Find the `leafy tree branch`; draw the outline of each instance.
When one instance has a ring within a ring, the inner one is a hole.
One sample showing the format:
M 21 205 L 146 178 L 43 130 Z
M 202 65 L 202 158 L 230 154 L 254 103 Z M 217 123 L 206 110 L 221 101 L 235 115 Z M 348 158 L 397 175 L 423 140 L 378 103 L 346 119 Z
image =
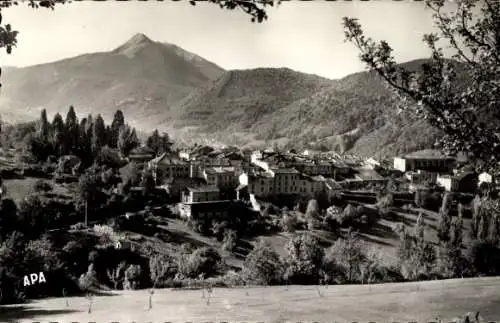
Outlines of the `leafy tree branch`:
M 500 128 L 497 122 L 500 116 L 500 104 L 498 100 L 500 93 L 500 18 L 500 3 L 491 0 L 483 1 L 475 0 L 471 1 L 459 0 L 452 12 L 445 8 L 445 0 L 429 0 L 424 3 L 432 12 L 437 33 L 424 35 L 423 40 L 431 52 L 430 58 L 416 70 L 403 65 L 397 65 L 393 55 L 393 48 L 384 40 L 377 42 L 365 36 L 358 19 L 344 17 L 343 22 L 346 41 L 352 42 L 360 51 L 360 58 L 368 68 L 376 72 L 399 97 L 402 103 L 402 108 L 409 109 L 443 131 L 445 136 L 438 142 L 445 153 L 454 154 L 461 151 L 469 152 L 482 162 L 479 168 L 496 170 L 500 153 Z M 444 53 L 443 42 L 448 42 L 447 48 L 453 53 L 449 58 Z

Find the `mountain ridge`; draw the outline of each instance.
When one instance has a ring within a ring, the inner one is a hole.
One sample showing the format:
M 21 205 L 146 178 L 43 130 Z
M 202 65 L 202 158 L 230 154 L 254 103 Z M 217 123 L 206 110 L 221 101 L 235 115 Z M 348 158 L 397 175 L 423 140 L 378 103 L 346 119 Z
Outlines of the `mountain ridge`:
M 271 145 L 275 143 L 290 148 L 334 149 L 339 151 L 355 153 L 364 156 L 384 157 L 432 147 L 440 132 L 407 111 L 399 111 L 393 94 L 374 72 L 358 72 L 336 80 L 330 80 L 314 75 L 308 75 L 288 69 L 265 69 L 227 71 L 218 79 L 195 91 L 172 108 L 176 112 L 175 119 L 169 126 L 180 128 L 187 127 L 192 134 L 210 134 L 214 139 L 225 143 L 256 147 Z M 404 63 L 418 65 L 419 61 Z
M 373 72 L 359 72 L 334 80 L 311 74 L 302 73 L 285 67 L 226 70 L 196 54 L 170 43 L 155 41 L 138 32 L 121 45 L 108 52 L 84 54 L 50 63 L 21 68 L 7 69 L 2 76 L 3 89 L 0 98 L 0 114 L 38 117 L 40 108 L 46 108 L 49 113 L 64 112 L 72 104 L 80 114 L 100 113 L 108 120 L 117 109 L 122 110 L 132 125 L 145 130 L 156 128 L 168 131 L 181 140 L 201 140 L 246 146 L 262 146 L 276 143 L 287 147 L 333 149 L 370 156 L 391 155 L 429 148 L 440 133 L 408 112 L 399 113 L 392 94 Z M 404 63 L 412 68 L 417 67 L 423 59 Z
M 70 105 L 75 106 L 80 114 L 101 113 L 108 120 L 118 108 L 123 110 L 131 122 L 145 125 L 159 113 L 168 112 L 169 108 L 187 95 L 194 89 L 221 75 L 225 70 L 219 66 L 200 57 L 193 63 L 184 57 L 191 57 L 195 54 L 183 50 L 179 47 L 171 44 L 166 45 L 152 40 L 143 34 L 135 34 L 125 43 L 110 51 L 84 54 L 54 62 L 25 67 L 5 69 L 2 74 L 3 89 L 0 98 L 0 113 L 15 121 L 24 121 L 31 116 L 38 117 L 40 109 L 46 108 L 49 115 L 59 111 L 65 113 Z

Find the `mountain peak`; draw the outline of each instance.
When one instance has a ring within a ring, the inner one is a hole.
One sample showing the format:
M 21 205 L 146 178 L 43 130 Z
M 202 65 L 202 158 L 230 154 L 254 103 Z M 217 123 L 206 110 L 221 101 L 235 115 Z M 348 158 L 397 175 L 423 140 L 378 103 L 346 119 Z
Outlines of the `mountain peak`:
M 153 43 L 153 41 L 144 34 L 142 33 L 136 33 L 135 35 L 130 38 L 127 42 L 127 44 L 140 44 L 149 43 Z
M 119 53 L 131 57 L 135 55 L 139 51 L 143 48 L 151 45 L 155 43 L 155 42 L 142 33 L 138 33 L 133 36 L 126 42 L 114 50 L 115 53 Z

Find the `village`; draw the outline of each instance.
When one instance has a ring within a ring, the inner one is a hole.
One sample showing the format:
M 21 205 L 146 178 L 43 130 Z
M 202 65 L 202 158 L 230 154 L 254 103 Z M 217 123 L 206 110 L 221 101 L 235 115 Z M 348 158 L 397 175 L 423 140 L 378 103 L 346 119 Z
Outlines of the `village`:
M 131 152 L 129 160 L 135 162 L 152 171 L 158 189 L 163 189 L 174 201 L 179 202 L 180 211 L 182 218 L 199 217 L 223 214 L 233 200 L 240 200 L 248 203 L 254 211 L 262 211 L 261 201 L 271 201 L 280 206 L 293 206 L 300 200 L 316 199 L 322 195 L 330 200 L 335 197 L 347 201 L 376 202 L 378 193 L 390 183 L 397 188 L 392 192 L 396 197 L 396 202 L 413 203 L 416 194 L 427 191 L 431 189 L 449 193 L 453 196 L 470 197 L 469 201 L 480 191 L 494 192 L 497 188 L 492 174 L 486 173 L 477 174 L 468 163 L 467 158 L 455 158 L 443 155 L 438 151 L 426 150 L 387 160 L 364 159 L 353 155 L 332 152 L 294 151 L 281 152 L 270 149 L 252 151 L 229 147 L 220 149 L 197 145 L 191 148 L 165 153 L 156 157 L 146 147 L 138 148 Z

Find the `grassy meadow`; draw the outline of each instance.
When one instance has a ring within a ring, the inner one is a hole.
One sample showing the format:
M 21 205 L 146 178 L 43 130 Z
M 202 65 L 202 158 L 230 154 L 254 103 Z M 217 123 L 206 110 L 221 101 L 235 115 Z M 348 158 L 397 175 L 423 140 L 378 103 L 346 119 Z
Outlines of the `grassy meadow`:
M 0 322 L 134 322 L 300 322 L 407 322 L 411 321 L 428 322 L 439 317 L 444 320 L 451 320 L 468 312 L 480 311 L 482 319 L 491 321 L 500 319 L 500 278 L 475 278 L 425 282 L 371 285 L 317 286 L 285 286 L 258 288 L 214 289 L 208 302 L 207 293 L 200 290 L 156 290 L 152 300 L 153 306 L 151 310 L 147 309 L 149 290 L 115 292 L 111 295 L 94 297 L 92 311 L 88 313 L 89 300 L 84 297 L 74 297 L 65 299 L 59 298 L 36 300 L 27 304 L 1 307 Z

